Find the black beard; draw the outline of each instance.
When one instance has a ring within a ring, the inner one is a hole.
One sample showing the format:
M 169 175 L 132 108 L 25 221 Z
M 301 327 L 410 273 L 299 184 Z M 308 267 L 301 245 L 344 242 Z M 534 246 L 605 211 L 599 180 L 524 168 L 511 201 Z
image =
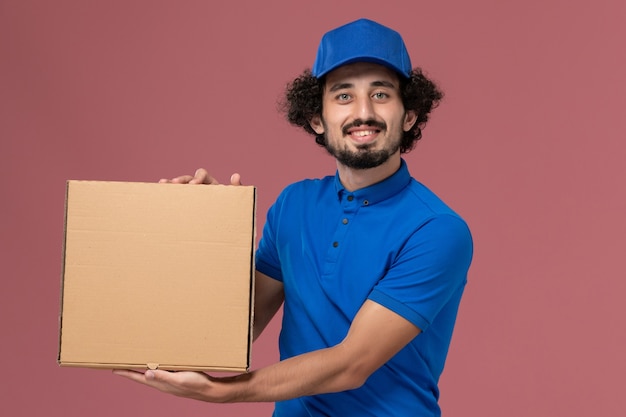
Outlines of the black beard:
M 347 149 L 340 149 L 332 147 L 326 137 L 325 140 L 325 149 L 343 165 L 350 168 L 360 170 L 378 167 L 384 163 L 394 154 L 400 149 L 400 139 L 389 147 L 381 150 L 375 151 L 370 150 L 371 145 L 367 144 L 358 146 L 356 151 L 351 151 Z M 382 131 L 386 131 L 386 124 L 377 122 L 373 120 L 364 121 L 360 120 L 355 120 L 354 122 L 344 127 L 342 130 L 345 136 L 349 128 L 359 126 L 364 124 L 370 126 L 378 128 Z M 328 132 L 328 128 L 325 125 L 325 132 Z
M 335 149 L 327 143 L 325 147 L 327 151 L 339 161 L 343 165 L 350 168 L 360 170 L 374 168 L 379 166 L 386 162 L 389 158 L 399 150 L 399 143 L 392 148 L 384 149 L 376 151 L 369 151 L 369 145 L 362 145 L 358 150 L 353 152 L 346 149 Z

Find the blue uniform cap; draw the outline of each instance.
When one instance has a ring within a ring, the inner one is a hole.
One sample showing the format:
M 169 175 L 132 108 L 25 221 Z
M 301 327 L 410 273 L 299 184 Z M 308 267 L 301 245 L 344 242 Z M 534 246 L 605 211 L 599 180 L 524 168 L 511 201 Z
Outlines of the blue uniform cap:
M 389 67 L 405 78 L 409 78 L 412 69 L 409 55 L 401 35 L 394 30 L 368 19 L 360 19 L 329 31 L 323 37 L 319 46 L 315 62 L 312 69 L 313 76 L 319 78 L 340 66 L 356 62 L 370 62 L 379 64 Z

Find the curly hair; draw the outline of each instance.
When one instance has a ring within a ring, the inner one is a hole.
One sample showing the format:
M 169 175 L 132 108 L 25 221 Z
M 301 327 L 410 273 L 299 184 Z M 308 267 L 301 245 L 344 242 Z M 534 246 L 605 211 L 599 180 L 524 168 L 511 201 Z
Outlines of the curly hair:
M 311 71 L 308 69 L 286 86 L 284 99 L 280 104 L 280 109 L 285 115 L 288 121 L 293 125 L 303 128 L 306 132 L 315 136 L 316 143 L 321 146 L 326 146 L 326 140 L 323 134 L 319 135 L 312 129 L 309 123 L 313 117 L 322 113 L 322 101 L 325 78 L 318 79 L 312 75 Z M 433 82 L 425 76 L 420 68 L 414 68 L 408 79 L 400 77 L 400 91 L 405 110 L 414 110 L 418 116 L 416 122 L 410 130 L 405 132 L 400 145 L 400 153 L 406 153 L 413 149 L 415 145 L 422 135 L 422 130 L 429 118 L 429 114 L 439 103 L 444 95 Z

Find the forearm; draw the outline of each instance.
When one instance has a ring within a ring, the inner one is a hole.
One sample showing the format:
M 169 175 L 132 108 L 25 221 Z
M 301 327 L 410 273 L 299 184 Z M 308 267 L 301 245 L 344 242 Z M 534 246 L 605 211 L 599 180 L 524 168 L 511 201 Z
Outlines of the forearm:
M 226 379 L 213 379 L 214 385 L 204 392 L 212 393 L 208 401 L 244 402 L 278 401 L 317 394 L 339 392 L 360 387 L 372 373 L 386 362 L 411 340 L 419 334 L 420 330 L 408 321 L 374 302 L 366 301 L 354 320 L 346 338 L 338 345 L 296 356 L 250 373 Z
M 315 351 L 288 359 L 250 373 L 221 379 L 213 379 L 211 386 L 207 391 L 208 395 L 207 401 L 215 401 L 219 399 L 225 402 L 269 402 L 285 400 L 304 396 L 342 391 L 356 388 L 364 382 L 365 376 L 352 363 L 343 346 L 341 344 L 334 347 Z
M 256 271 L 255 282 L 255 309 L 253 331 L 253 339 L 256 340 L 274 316 L 282 304 L 284 299 L 283 286 L 282 282 L 276 280 Z

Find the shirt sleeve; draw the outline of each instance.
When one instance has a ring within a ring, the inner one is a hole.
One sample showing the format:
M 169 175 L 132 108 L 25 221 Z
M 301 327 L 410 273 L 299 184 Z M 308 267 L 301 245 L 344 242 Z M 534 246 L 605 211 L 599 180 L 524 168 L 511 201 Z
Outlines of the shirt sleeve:
M 473 253 L 473 245 L 470 232 L 465 222 L 459 217 L 452 215 L 441 215 L 431 219 L 414 232 L 404 245 L 388 271 L 375 287 L 368 298 L 397 313 L 417 326 L 422 332 L 426 331 L 437 315 L 456 293 L 464 287 Z

